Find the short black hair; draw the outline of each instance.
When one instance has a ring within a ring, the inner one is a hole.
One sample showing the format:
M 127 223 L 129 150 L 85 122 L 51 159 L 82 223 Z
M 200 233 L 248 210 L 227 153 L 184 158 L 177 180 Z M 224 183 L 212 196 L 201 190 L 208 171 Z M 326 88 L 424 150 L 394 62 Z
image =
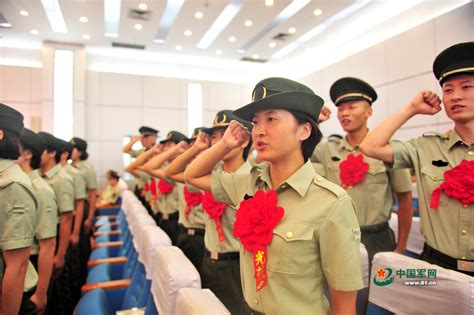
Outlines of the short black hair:
M 250 137 L 248 145 L 244 148 L 242 157 L 243 157 L 244 161 L 247 161 L 250 150 L 252 146 L 252 137 Z
M 76 150 L 77 148 L 80 154 L 80 160 L 82 160 L 80 161 L 87 160 L 89 156 L 86 150 L 79 150 L 76 146 Z
M 32 169 L 36 169 L 40 168 L 41 156 L 31 147 L 22 142 L 21 141 L 21 145 L 23 149 L 23 151 L 29 151 L 32 155 L 32 157 L 29 164 Z
M 14 133 L 10 131 L 5 129 L 0 129 L 3 131 L 4 135 L 3 139 L 0 140 L 0 158 L 4 159 L 15 160 L 20 156 L 20 144 L 21 144 L 19 136 Z
M 316 122 L 306 114 L 296 111 L 289 112 L 294 116 L 299 124 L 303 124 L 309 122 L 311 126 L 311 134 L 307 139 L 302 142 L 301 149 L 303 156 L 305 162 L 311 157 L 315 149 L 316 145 L 320 142 L 322 138 L 322 134 L 317 126 Z

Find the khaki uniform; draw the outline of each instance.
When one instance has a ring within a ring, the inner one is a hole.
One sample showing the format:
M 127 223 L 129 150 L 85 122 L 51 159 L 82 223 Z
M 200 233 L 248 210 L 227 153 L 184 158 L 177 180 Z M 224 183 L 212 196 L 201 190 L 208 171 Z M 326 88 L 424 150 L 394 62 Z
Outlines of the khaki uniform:
M 73 181 L 71 177 L 65 172 L 59 164 L 58 164 L 46 172 L 44 178 L 46 181 L 52 188 L 56 196 L 58 207 L 58 214 L 74 211 L 74 190 Z
M 364 161 L 370 165 L 364 181 L 352 187 L 348 187 L 346 191 L 352 199 L 356 205 L 358 222 L 361 227 L 370 226 L 389 221 L 393 204 L 393 192 L 400 193 L 411 192 L 411 181 L 408 169 L 388 170 L 382 161 L 374 159 L 364 155 Z M 321 164 L 315 168 L 318 172 L 322 168 L 324 172 L 320 174 L 332 182 L 340 185 L 341 181 L 339 177 L 339 164 L 346 159 L 348 155 L 353 154 L 357 155 L 361 153 L 358 146 L 354 148 L 347 142 L 346 138 L 330 137 L 326 143 L 322 143 L 317 146 L 311 158 L 311 162 Z
M 141 154 L 146 151 L 145 148 L 142 147 L 141 149 L 137 150 L 131 150 L 129 153 L 129 154 L 132 158 L 136 158 L 137 157 Z
M 426 133 L 421 137 L 406 142 L 390 141 L 394 154 L 393 168 L 413 168 L 416 174 L 419 205 L 421 230 L 427 244 L 442 253 L 456 259 L 469 260 L 474 260 L 474 204 L 464 206 L 457 199 L 447 197 L 442 191 L 438 210 L 430 209 L 430 201 L 432 192 L 444 182 L 444 172 L 460 164 L 462 160 L 474 161 L 474 144 L 469 145 L 463 142 L 455 130 L 445 135 L 436 132 Z
M 89 161 L 85 160 L 84 160 L 77 163 L 77 169 L 81 170 L 83 172 L 86 184 L 86 187 L 87 191 L 98 188 L 97 187 L 97 178 L 96 173 L 92 165 Z
M 253 253 L 240 248 L 242 284 L 245 301 L 253 310 L 267 314 L 328 314 L 330 310 L 328 302 L 324 295 L 326 285 L 340 291 L 354 291 L 363 288 L 360 261 L 360 233 L 355 208 L 348 194 L 341 188 L 317 174 L 309 161 L 275 189 L 279 196 L 278 205 L 284 208 L 285 212 L 284 216 L 274 229 L 273 238 L 267 249 L 267 270 L 268 282 L 260 291 L 256 292 L 253 261 Z M 238 205 L 247 193 L 251 197 L 259 189 L 268 190 L 272 188 L 268 164 L 260 164 L 253 167 L 250 175 L 222 173 L 212 178 L 212 190 L 216 199 Z
M 31 181 L 28 177 L 13 160 L 0 159 L 0 258 L 3 250 L 11 250 L 29 247 L 33 245 L 37 219 L 37 209 L 38 205 L 32 189 Z M 3 266 L 1 267 L 0 278 L 3 278 Z
M 179 218 L 178 223 L 182 224 L 186 228 L 205 229 L 205 218 L 207 215 L 204 211 L 202 207 L 202 201 L 199 205 L 192 207 L 192 208 L 187 218 L 185 212 L 187 205 L 184 195 L 184 186 L 191 192 L 197 192 L 204 193 L 192 185 L 188 184 L 177 183 L 177 185 L 179 196 Z
M 67 164 L 63 167 L 67 174 L 71 177 L 73 181 L 74 193 L 74 199 L 77 200 L 85 199 L 87 198 L 85 173 L 84 173 L 78 169 L 68 164 Z
M 38 170 L 34 170 L 28 174 L 29 178 L 31 179 L 33 191 L 38 202 L 38 209 L 37 222 L 35 234 L 35 240 L 32 248 L 31 255 L 37 255 L 39 251 L 39 240 L 55 237 L 57 233 L 57 223 L 58 209 L 56 197 L 52 188 L 40 175 Z
M 118 198 L 120 195 L 120 190 L 118 184 L 114 186 L 108 185 L 106 187 L 103 191 L 100 197 L 99 206 L 114 204 L 117 202 Z

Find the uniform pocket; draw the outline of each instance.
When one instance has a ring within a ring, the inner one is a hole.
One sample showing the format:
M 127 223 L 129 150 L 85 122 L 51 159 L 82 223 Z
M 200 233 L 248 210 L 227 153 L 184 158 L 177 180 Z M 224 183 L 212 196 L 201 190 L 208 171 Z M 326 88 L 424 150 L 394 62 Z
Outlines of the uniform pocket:
M 425 191 L 425 194 L 428 194 L 428 198 L 430 198 L 433 191 L 441 185 L 444 181 L 444 172 L 449 169 L 446 167 L 438 167 L 430 165 L 425 165 L 420 169 L 422 180 L 422 186 Z M 449 202 L 449 198 L 443 193 L 441 194 L 439 205 L 444 206 Z
M 384 165 L 380 162 L 375 165 L 370 165 L 368 171 L 367 170 L 366 181 L 367 183 L 380 184 L 387 184 L 388 182 L 387 170 Z
M 314 227 L 311 225 L 303 223 L 286 223 L 284 224 L 280 224 L 274 229 L 272 242 L 267 248 L 267 266 L 269 270 L 276 272 L 291 274 L 299 273 L 305 270 L 311 261 L 308 256 L 311 255 L 309 251 L 314 235 Z

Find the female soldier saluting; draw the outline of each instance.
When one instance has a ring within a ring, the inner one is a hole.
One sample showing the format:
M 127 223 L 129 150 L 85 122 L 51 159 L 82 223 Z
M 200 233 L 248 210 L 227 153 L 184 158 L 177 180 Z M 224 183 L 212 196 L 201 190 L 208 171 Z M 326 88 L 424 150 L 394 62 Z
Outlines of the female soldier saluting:
M 239 205 L 233 234 L 241 239 L 240 262 L 244 300 L 243 314 L 320 314 L 329 313 L 329 305 L 323 293 L 325 286 L 329 285 L 333 314 L 355 314 L 356 290 L 362 288 L 362 280 L 359 255 L 360 233 L 353 203 L 345 191 L 317 174 L 308 159 L 320 138 L 316 125 L 323 100 L 307 87 L 291 80 L 280 78 L 269 78 L 259 82 L 253 92 L 253 102 L 235 111 L 236 115 L 245 120 L 253 120 L 252 136 L 257 152 L 257 161 L 265 163 L 254 166 L 249 174 L 215 173 L 210 178 L 212 192 L 217 200 Z M 233 120 L 220 142 L 203 153 L 194 160 L 185 173 L 189 183 L 210 173 L 214 165 L 228 152 L 248 140 L 250 132 L 242 125 Z

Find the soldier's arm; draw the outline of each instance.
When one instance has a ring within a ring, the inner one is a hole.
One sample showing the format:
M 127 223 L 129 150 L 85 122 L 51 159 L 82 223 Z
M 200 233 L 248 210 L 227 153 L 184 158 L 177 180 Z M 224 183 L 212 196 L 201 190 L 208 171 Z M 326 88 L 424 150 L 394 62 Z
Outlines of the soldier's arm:
M 38 283 L 34 294 L 31 298 L 40 312 L 44 309 L 47 301 L 47 292 L 50 280 L 52 274 L 53 264 L 53 260 L 56 243 L 56 238 L 54 237 L 39 240 L 38 268 Z
M 139 155 L 135 160 L 135 161 L 130 164 L 126 167 L 125 171 L 132 174 L 136 177 L 140 176 L 139 175 L 139 167 L 140 167 L 156 152 L 155 148 L 156 146 L 151 149 Z
M 71 228 L 73 217 L 72 211 L 67 212 L 62 212 L 60 215 L 59 226 L 60 224 L 59 231 L 59 242 L 57 252 L 54 258 L 54 272 L 55 276 L 60 274 L 64 266 L 64 260 L 68 245 L 71 232 Z
M 84 199 L 77 199 L 79 200 L 75 200 L 75 216 L 73 229 L 72 233 L 70 237 L 71 244 L 75 246 L 78 245 L 81 226 L 84 213 Z
M 23 294 L 25 279 L 31 247 L 25 247 L 25 248 L 6 250 L 3 251 L 3 257 L 5 264 L 5 268 L 3 276 L 1 296 L 2 301 L 2 305 L 1 313 L 4 315 L 13 315 L 18 314 Z
M 165 162 L 178 155 L 184 152 L 187 147 L 187 143 L 184 141 L 182 141 L 172 148 L 161 153 L 151 159 L 145 164 L 143 165 L 142 170 L 148 173 L 153 176 L 161 179 L 166 180 L 167 178 L 165 174 L 165 169 L 162 168 L 162 166 Z
M 372 157 L 383 161 L 387 163 L 393 163 L 393 151 L 389 141 L 396 131 L 407 121 L 416 114 L 422 114 L 433 115 L 437 113 L 441 110 L 440 106 L 441 102 L 438 96 L 434 92 L 428 91 L 421 91 L 407 104 L 399 111 L 387 119 L 371 132 L 367 136 L 363 141 L 360 146 L 361 151 L 365 154 Z
M 356 306 L 355 308 L 356 303 L 357 291 L 342 291 L 336 290 L 330 287 L 329 288 L 331 300 L 331 314 L 336 315 L 345 315 L 356 314 Z
M 398 200 L 399 204 L 398 221 L 398 237 L 397 246 L 395 252 L 402 254 L 405 252 L 408 238 L 412 222 L 413 215 L 412 202 L 412 192 L 405 192 L 403 193 L 397 193 Z
M 140 140 L 141 136 L 138 135 L 136 136 L 131 137 L 131 140 L 122 148 L 123 153 L 128 153 L 132 150 L 132 146 L 137 142 Z

